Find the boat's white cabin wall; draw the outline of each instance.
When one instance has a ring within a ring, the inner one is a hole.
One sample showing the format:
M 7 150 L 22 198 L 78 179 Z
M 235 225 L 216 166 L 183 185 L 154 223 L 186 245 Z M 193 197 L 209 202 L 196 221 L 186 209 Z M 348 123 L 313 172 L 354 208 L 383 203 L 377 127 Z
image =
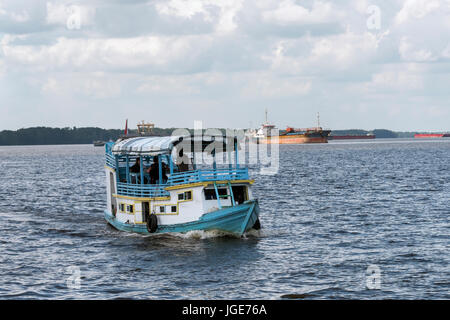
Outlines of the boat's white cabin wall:
M 201 186 L 188 188 L 175 190 L 170 191 L 171 198 L 170 202 L 166 201 L 168 203 L 172 206 L 178 206 L 178 213 L 175 219 L 168 215 L 161 215 L 157 218 L 161 218 L 161 223 L 168 220 L 168 223 L 173 223 L 174 219 L 178 223 L 184 223 L 197 220 L 204 214 L 203 199 L 203 187 Z M 188 198 L 183 200 L 178 198 L 190 192 L 191 192 L 192 196 L 192 200 Z M 158 215 L 158 207 L 161 202 L 154 202 L 154 212 Z
M 123 197 L 117 197 L 117 204 L 118 208 L 116 216 L 117 220 L 123 223 L 145 223 L 144 203 L 148 203 L 149 207 L 149 213 L 153 213 L 157 215 L 158 223 L 162 225 L 167 224 L 185 223 L 197 220 L 205 213 L 203 206 L 203 186 L 194 187 L 170 191 L 170 198 L 157 200 L 145 200 L 131 199 Z M 185 197 L 185 192 L 190 193 L 190 197 Z M 172 212 L 172 208 L 176 208 L 176 212 Z M 181 199 L 178 197 L 184 197 Z
M 115 209 L 117 213 L 117 202 L 114 196 L 112 195 L 117 194 L 116 175 L 115 170 L 113 170 L 109 168 L 105 168 L 106 175 L 106 179 L 107 201 L 107 210 L 113 214 Z
M 254 198 L 252 189 L 251 185 L 248 185 L 247 188 L 248 200 L 253 200 Z

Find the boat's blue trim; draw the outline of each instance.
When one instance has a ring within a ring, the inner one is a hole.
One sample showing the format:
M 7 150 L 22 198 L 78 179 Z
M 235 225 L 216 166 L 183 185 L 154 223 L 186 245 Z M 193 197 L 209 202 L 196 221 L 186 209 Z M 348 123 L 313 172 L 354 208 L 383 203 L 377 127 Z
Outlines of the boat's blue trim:
M 219 230 L 233 233 L 241 235 L 253 227 L 259 215 L 259 205 L 257 200 L 253 200 L 237 206 L 224 208 L 213 212 L 204 214 L 199 220 L 186 223 L 170 225 L 160 225 L 155 233 L 165 233 L 172 232 L 181 233 L 196 230 Z M 104 213 L 106 221 L 119 230 L 144 234 L 149 234 L 146 224 L 141 224 L 123 223 L 116 220 L 106 209 Z

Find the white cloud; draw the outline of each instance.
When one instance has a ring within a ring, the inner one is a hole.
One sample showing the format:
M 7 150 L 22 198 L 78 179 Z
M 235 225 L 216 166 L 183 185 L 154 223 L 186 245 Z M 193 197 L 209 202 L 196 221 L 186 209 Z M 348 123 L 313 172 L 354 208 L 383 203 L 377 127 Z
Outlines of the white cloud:
M 157 3 L 155 7 L 160 14 L 171 15 L 191 19 L 196 15 L 199 14 L 203 15 L 206 21 L 215 22 L 215 31 L 221 33 L 233 32 L 237 27 L 234 18 L 236 14 L 242 7 L 242 0 L 191 0 L 187 1 L 183 0 L 171 0 L 169 1 L 164 1 Z M 218 17 L 215 17 L 214 9 L 218 9 L 219 11 Z
M 377 56 L 379 44 L 383 36 L 379 36 L 368 32 L 358 34 L 347 30 L 345 33 L 334 35 L 318 37 L 307 37 L 300 39 L 284 39 L 277 42 L 273 49 L 271 54 L 264 57 L 271 65 L 272 71 L 283 73 L 309 75 L 307 76 L 319 75 L 323 77 L 333 76 L 338 72 L 345 70 L 354 69 L 356 65 L 367 64 Z
M 65 75 L 53 75 L 44 80 L 45 81 L 36 83 L 41 86 L 42 94 L 53 96 L 75 96 L 80 94 L 98 99 L 117 97 L 120 94 L 121 90 L 122 81 L 114 77 L 100 73 L 84 73 L 79 74 L 73 74 L 69 76 Z
M 201 86 L 196 83 L 198 81 L 197 76 L 193 75 L 183 75 L 179 76 L 149 76 L 142 80 L 140 85 L 136 88 L 136 92 L 140 94 L 173 94 L 173 92 L 177 92 L 178 95 L 197 94 L 201 92 Z
M 407 0 L 404 4 L 402 8 L 396 16 L 395 21 L 398 25 L 414 19 L 421 19 L 433 12 L 437 10 L 441 7 L 443 1 L 437 0 Z
M 278 7 L 274 10 L 267 10 L 262 13 L 263 21 L 281 25 L 288 25 L 292 24 L 297 25 L 324 23 L 334 22 L 344 15 L 340 10 L 333 6 L 331 2 L 314 1 L 311 9 L 310 10 L 298 4 L 293 0 L 285 0 L 280 2 Z
M 242 92 L 243 96 L 253 98 L 263 97 L 266 98 L 282 98 L 299 96 L 303 96 L 307 94 L 311 91 L 312 85 L 311 81 L 298 77 L 277 77 L 269 73 L 260 73 L 256 74 L 247 74 L 243 79 L 252 79 L 242 84 Z
M 431 51 L 425 48 L 415 48 L 411 41 L 407 37 L 403 37 L 400 41 L 399 48 L 399 53 L 403 60 L 408 61 L 425 62 L 430 61 L 435 61 L 437 58 Z
M 372 81 L 370 85 L 375 92 L 380 92 L 380 90 L 398 91 L 411 90 L 418 90 L 423 88 L 423 80 L 420 74 L 416 74 L 412 72 L 406 71 L 382 71 L 384 72 L 377 73 L 372 76 Z
M 30 19 L 30 15 L 26 9 L 24 9 L 17 11 L 6 10 L 0 1 L 0 17 L 5 16 L 3 17 L 7 17 L 10 19 L 14 22 L 22 23 L 27 21 Z
M 66 38 L 58 38 L 55 44 L 38 46 L 28 45 L 15 45 L 8 43 L 3 46 L 5 58 L 15 63 L 33 66 L 41 70 L 51 70 L 61 68 L 71 69 L 86 68 L 93 70 L 102 71 L 106 69 L 133 68 L 148 66 L 156 67 L 160 66 L 170 68 L 174 61 L 185 61 L 187 55 L 194 54 L 209 42 L 207 37 L 200 36 L 170 37 L 147 36 L 147 37 L 101 39 L 97 38 L 76 38 L 72 39 Z

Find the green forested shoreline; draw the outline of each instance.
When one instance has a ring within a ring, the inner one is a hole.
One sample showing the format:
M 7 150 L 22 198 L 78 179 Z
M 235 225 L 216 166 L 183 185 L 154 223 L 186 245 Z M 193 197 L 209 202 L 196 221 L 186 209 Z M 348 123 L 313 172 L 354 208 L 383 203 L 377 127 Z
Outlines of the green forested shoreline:
M 114 141 L 124 133 L 124 129 L 105 129 L 94 127 L 87 127 L 79 128 L 75 127 L 69 128 L 31 127 L 33 128 L 25 128 L 14 131 L 8 130 L 0 131 L 0 145 L 42 145 L 65 144 L 91 144 L 95 141 L 107 141 L 112 140 Z M 172 133 L 172 129 L 162 129 L 156 128 L 154 131 L 155 135 L 163 135 Z M 133 129 L 129 131 L 133 134 Z
M 74 127 L 59 128 L 41 127 L 33 127 L 20 129 L 15 131 L 7 130 L 0 131 L 0 145 L 41 145 L 64 144 L 90 144 L 97 140 L 104 141 L 115 140 L 123 134 L 123 129 L 104 129 L 96 127 L 84 127 L 80 128 Z M 377 138 L 406 138 L 413 137 L 416 132 L 398 132 L 382 129 L 377 129 L 370 131 L 355 129 L 347 130 L 333 130 L 331 135 L 364 135 L 370 133 L 375 134 Z M 155 128 L 153 132 L 156 136 L 170 135 L 176 128 Z M 129 133 L 133 133 L 132 129 Z

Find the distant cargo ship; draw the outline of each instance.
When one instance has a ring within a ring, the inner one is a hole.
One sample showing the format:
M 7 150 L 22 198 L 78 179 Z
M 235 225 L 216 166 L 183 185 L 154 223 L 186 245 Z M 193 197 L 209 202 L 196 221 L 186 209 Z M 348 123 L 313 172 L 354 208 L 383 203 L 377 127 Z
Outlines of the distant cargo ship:
M 94 141 L 93 144 L 96 148 L 97 147 L 105 146 L 106 142 L 104 141 Z
M 328 137 L 329 140 L 341 140 L 358 139 L 374 139 L 377 137 L 373 134 L 368 134 L 366 135 L 333 135 Z
M 318 116 L 318 126 L 316 127 L 299 129 L 288 127 L 285 132 L 275 136 L 272 135 L 273 130 L 277 130 L 276 126 L 268 123 L 267 116 L 267 109 L 266 111 L 266 123 L 261 126 L 257 131 L 253 132 L 252 136 L 253 140 L 258 143 L 265 144 L 293 144 L 316 143 L 327 143 L 329 135 L 331 132 L 331 130 L 325 130 L 320 126 L 319 115 Z
M 415 134 L 414 137 L 417 138 L 435 138 L 450 137 L 450 133 L 439 133 L 437 134 Z

